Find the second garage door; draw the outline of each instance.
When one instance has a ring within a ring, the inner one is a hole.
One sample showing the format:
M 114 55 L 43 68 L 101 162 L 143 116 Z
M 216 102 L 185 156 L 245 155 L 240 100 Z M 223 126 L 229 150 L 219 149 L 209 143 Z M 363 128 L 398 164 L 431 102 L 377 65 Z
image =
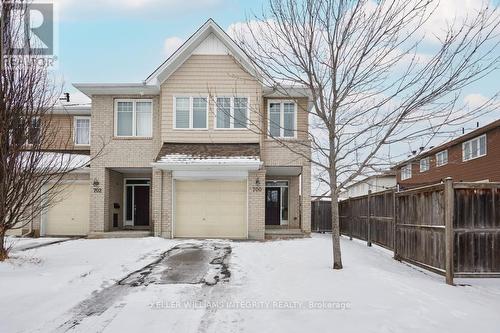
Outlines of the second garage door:
M 215 238 L 247 238 L 247 214 L 246 181 L 175 181 L 175 206 L 174 237 Z
M 61 196 L 61 200 L 54 205 L 48 208 L 47 212 L 44 219 L 44 235 L 69 236 L 88 235 L 89 219 L 89 205 L 90 189 L 89 184 L 72 184 L 70 185 L 60 185 L 64 187 Z

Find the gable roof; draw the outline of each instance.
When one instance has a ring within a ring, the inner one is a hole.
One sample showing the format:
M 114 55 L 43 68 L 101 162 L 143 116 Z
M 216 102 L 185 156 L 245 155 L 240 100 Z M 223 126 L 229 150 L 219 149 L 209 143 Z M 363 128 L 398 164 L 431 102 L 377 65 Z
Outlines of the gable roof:
M 163 63 L 150 75 L 146 78 L 145 83 L 148 85 L 159 85 L 163 82 L 183 64 L 202 42 L 212 34 L 222 42 L 222 43 L 230 53 L 243 67 L 247 72 L 254 76 L 258 76 L 258 73 L 245 53 L 223 29 L 211 18 L 210 18 L 185 42 Z

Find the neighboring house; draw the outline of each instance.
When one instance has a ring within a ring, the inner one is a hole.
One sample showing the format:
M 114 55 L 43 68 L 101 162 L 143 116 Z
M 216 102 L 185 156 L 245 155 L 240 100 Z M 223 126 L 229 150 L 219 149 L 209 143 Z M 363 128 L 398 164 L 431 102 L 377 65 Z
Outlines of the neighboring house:
M 387 172 L 387 173 L 369 176 L 363 179 L 356 181 L 349 185 L 345 187 L 345 190 L 341 192 L 339 196 L 339 200 L 345 200 L 349 198 L 362 196 L 367 195 L 369 190 L 373 193 L 379 192 L 394 188 L 396 187 L 396 178 L 395 174 L 391 172 Z
M 309 92 L 302 88 L 291 88 L 286 97 L 259 83 L 258 75 L 241 49 L 211 18 L 143 82 L 127 84 L 73 84 L 77 88 L 92 99 L 89 143 L 91 156 L 95 156 L 103 148 L 101 154 L 91 161 L 90 175 L 75 184 L 69 196 L 42 220 L 41 235 L 79 234 L 102 237 L 117 230 L 121 235 L 130 230 L 141 230 L 162 237 L 182 237 L 252 239 L 264 239 L 267 234 L 310 233 L 310 201 L 311 173 L 309 141 L 307 134 L 308 122 Z M 74 115 L 74 136 L 85 123 L 78 123 L 79 115 Z M 295 153 L 270 137 L 269 132 L 300 153 Z
M 500 119 L 487 125 L 439 146 L 433 148 L 415 157 L 401 163 L 394 167 L 397 172 L 397 181 L 401 188 L 406 188 L 429 184 L 436 183 L 447 177 L 452 177 L 454 181 L 464 181 L 472 182 L 481 181 L 500 182 Z

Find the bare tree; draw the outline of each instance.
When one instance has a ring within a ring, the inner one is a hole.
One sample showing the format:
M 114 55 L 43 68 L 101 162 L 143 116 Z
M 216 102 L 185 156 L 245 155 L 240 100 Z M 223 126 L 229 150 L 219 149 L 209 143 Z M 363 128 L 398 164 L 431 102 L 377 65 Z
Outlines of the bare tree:
M 492 105 L 495 96 L 479 108 L 471 109 L 459 101 L 463 88 L 496 70 L 499 63 L 498 47 L 499 15 L 496 7 L 484 6 L 461 21 L 451 22 L 439 37 L 430 43 L 423 33 L 425 25 L 433 16 L 438 2 L 434 0 L 270 0 L 262 15 L 254 15 L 236 34 L 242 46 L 262 75 L 262 82 L 273 87 L 286 97 L 291 87 L 305 87 L 310 91 L 313 107 L 309 109 L 311 122 L 308 132 L 312 154 L 310 160 L 317 173 L 317 180 L 329 186 L 326 194 L 332 199 L 333 269 L 342 269 L 338 199 L 339 191 L 361 174 L 387 167 L 391 162 L 387 157 L 389 147 L 421 138 L 428 140 L 451 125 L 460 124 L 487 111 L 487 107 Z M 307 158 L 300 146 L 282 141 L 282 145 Z
M 60 127 L 52 118 L 52 110 L 60 94 L 60 90 L 45 66 L 40 66 L 37 60 L 38 54 L 30 37 L 26 34 L 27 30 L 26 24 L 30 20 L 25 20 L 29 6 L 23 1 L 2 1 L 0 31 L 0 189 L 0 262 L 8 258 L 8 246 L 4 243 L 7 230 L 23 228 L 32 221 L 33 216 L 38 216 L 45 209 L 59 200 L 63 188 L 63 181 L 69 173 L 88 164 L 88 159 L 64 152 L 70 143 L 70 139 L 60 135 Z M 19 51 L 20 44 L 22 49 L 22 55 Z

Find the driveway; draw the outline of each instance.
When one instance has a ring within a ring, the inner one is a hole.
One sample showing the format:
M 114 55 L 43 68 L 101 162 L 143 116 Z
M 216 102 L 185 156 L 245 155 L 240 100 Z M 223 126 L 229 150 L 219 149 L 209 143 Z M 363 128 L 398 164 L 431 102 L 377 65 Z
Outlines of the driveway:
M 393 260 L 389 251 L 376 247 L 368 248 L 364 243 L 342 239 L 344 269 L 338 272 L 331 269 L 331 241 L 328 235 L 315 235 L 310 239 L 265 242 L 195 241 L 166 240 L 157 238 L 102 240 L 76 240 L 21 252 L 20 256 L 9 262 L 0 264 L 0 332 L 287 332 L 321 331 L 362 332 L 497 332 L 500 307 L 500 279 L 457 280 L 460 286 L 452 287 L 445 284 L 442 277 Z

